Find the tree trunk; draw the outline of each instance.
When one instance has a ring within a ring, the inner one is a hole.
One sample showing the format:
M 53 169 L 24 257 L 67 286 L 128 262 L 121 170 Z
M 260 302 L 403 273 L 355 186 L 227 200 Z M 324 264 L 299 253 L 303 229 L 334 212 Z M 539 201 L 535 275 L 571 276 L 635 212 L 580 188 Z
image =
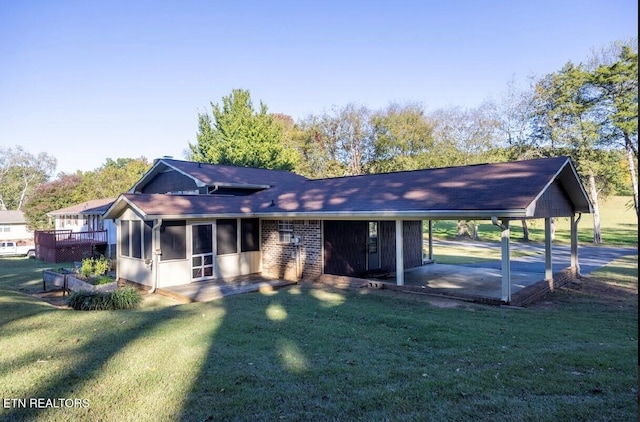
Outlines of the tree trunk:
M 457 237 L 460 238 L 465 237 L 463 236 L 468 235 L 468 227 L 464 221 L 458 219 L 457 224 Z
M 634 155 L 629 140 L 626 144 L 626 153 L 633 190 L 634 207 L 636 212 L 637 218 L 640 216 L 639 206 L 638 189 L 638 183 L 634 159 Z M 629 136 L 625 136 L 626 138 Z
M 595 244 L 599 244 L 603 241 L 601 239 L 600 222 L 600 218 L 598 200 L 598 192 L 596 187 L 594 172 L 590 172 L 589 179 L 589 187 L 592 205 L 593 205 L 593 230 L 594 234 L 593 241 Z
M 475 223 L 477 222 L 472 222 L 471 224 L 473 231 L 472 238 L 477 241 L 480 240 L 479 237 L 479 224 Z
M 523 234 L 523 241 L 528 242 L 530 241 L 529 235 L 529 231 L 526 219 L 521 219 Z

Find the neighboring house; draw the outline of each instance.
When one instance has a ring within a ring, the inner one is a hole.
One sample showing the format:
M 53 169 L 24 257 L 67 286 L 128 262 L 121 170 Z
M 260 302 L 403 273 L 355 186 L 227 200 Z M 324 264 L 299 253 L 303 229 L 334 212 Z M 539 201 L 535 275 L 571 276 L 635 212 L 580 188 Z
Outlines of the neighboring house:
M 311 180 L 290 172 L 207 164 L 160 158 L 128 193 L 121 195 L 102 216 L 106 219 L 114 219 L 118 228 L 117 277 L 153 289 L 169 286 L 257 273 L 287 279 L 314 279 L 326 274 L 356 277 L 383 271 L 396 272 L 397 284 L 404 284 L 403 270 L 423 264 L 422 221 L 461 219 L 490 219 L 503 232 L 503 301 L 510 302 L 509 241 L 509 220 L 526 218 L 544 218 L 548 234 L 552 217 L 570 217 L 572 222 L 572 265 L 577 268 L 577 225 L 580 213 L 589 213 L 592 208 L 569 157 L 546 159 Z M 549 240 L 545 260 L 549 274 L 551 269 L 551 248 Z
M 15 210 L 11 210 L 7 211 L 0 211 L 0 241 L 8 240 L 24 242 L 30 245 L 34 245 L 34 233 L 28 229 L 28 225 L 23 212 Z
M 107 242 L 106 249 L 104 254 L 108 257 L 115 257 L 116 235 L 116 228 L 113 220 L 105 220 L 102 215 L 114 202 L 115 198 L 106 198 L 87 201 L 47 213 L 47 216 L 54 219 L 54 227 L 56 232 L 68 232 L 75 233 L 94 232 L 106 230 L 106 238 Z

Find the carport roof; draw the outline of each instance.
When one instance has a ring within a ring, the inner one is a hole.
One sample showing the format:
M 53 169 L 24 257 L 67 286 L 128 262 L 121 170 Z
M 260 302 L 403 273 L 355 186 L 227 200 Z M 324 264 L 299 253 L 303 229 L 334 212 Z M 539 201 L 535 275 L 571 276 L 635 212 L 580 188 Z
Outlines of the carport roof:
M 232 216 L 294 218 L 419 218 L 423 219 L 452 218 L 522 218 L 533 217 L 533 208 L 540 197 L 554 182 L 558 183 L 569 199 L 575 212 L 591 213 L 591 205 L 571 160 L 567 157 L 541 159 L 388 173 L 312 180 L 291 174 L 286 175 L 279 171 L 274 176 L 267 170 L 248 169 L 240 167 L 231 168 L 239 178 L 227 177 L 226 182 L 231 183 L 237 180 L 239 184 L 264 185 L 265 189 L 245 196 L 144 194 L 129 193 L 121 195 L 105 214 L 105 218 L 117 218 L 125 208 L 130 207 L 144 219 L 206 218 Z M 165 163 L 168 168 L 173 165 L 183 173 L 190 167 L 200 172 L 212 170 L 220 166 L 193 163 L 179 166 L 172 160 Z M 259 176 L 256 181 L 247 177 L 251 174 Z M 224 174 L 231 175 L 227 165 Z

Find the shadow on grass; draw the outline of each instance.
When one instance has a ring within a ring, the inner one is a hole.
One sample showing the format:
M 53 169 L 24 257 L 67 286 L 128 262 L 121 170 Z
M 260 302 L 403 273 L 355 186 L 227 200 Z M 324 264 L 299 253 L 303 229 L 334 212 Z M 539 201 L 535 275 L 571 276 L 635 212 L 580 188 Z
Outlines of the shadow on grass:
M 34 340 L 33 351 L 28 357 L 2 358 L 7 370 L 16 371 L 38 359 L 52 369 L 19 392 L 30 397 L 89 398 L 92 407 L 74 413 L 48 409 L 3 409 L 2 420 L 407 420 L 422 420 L 427 414 L 435 420 L 482 420 L 515 419 L 526 414 L 537 420 L 567 420 L 568 414 L 576 420 L 589 420 L 591 415 L 601 415 L 603 420 L 625 420 L 634 410 L 629 385 L 638 385 L 629 380 L 633 362 L 629 351 L 636 342 L 624 342 L 624 336 L 637 333 L 627 313 L 617 315 L 603 306 L 602 318 L 589 319 L 593 307 L 566 315 L 561 312 L 538 313 L 478 307 L 462 310 L 444 309 L 430 310 L 417 302 L 333 289 L 315 285 L 235 296 L 216 301 L 148 310 L 88 312 L 54 310 L 23 302 L 34 319 L 24 321 L 38 337 L 38 316 L 46 317 L 50 328 L 58 332 L 49 341 L 61 347 Z M 54 352 L 68 350 L 71 358 L 58 367 Z M 57 317 L 65 326 L 55 327 Z
M 73 330 L 60 330 L 58 339 L 52 338 L 48 347 L 46 341 L 17 359 L 5 359 L 0 371 L 21 371 L 24 366 L 39 362 L 43 365 L 53 365 L 46 375 L 40 376 L 37 382 L 26 391 L 21 391 L 21 396 L 29 399 L 36 398 L 54 399 L 61 398 L 74 400 L 79 399 L 88 399 L 88 409 L 32 406 L 4 409 L 3 420 L 9 421 L 40 420 L 49 412 L 56 412 L 54 419 L 84 417 L 91 419 L 105 420 L 106 415 L 90 415 L 79 413 L 84 410 L 91 412 L 91 397 L 79 397 L 79 393 L 87 383 L 94 382 L 107 362 L 129 345 L 173 318 L 180 318 L 187 309 L 176 307 L 169 307 L 153 312 L 114 311 L 80 311 L 48 309 L 30 302 L 29 306 L 38 310 L 25 312 L 20 318 L 26 318 L 48 314 L 49 319 L 59 319 L 61 323 L 73 324 Z M 61 366 L 55 364 L 57 358 L 56 349 L 62 348 L 65 344 L 69 344 L 69 352 L 65 353 L 64 362 Z M 104 331 L 97 326 L 91 312 L 102 314 L 110 312 L 110 318 L 103 318 Z M 11 391 L 4 391 L 4 398 L 11 397 Z M 39 327 L 31 323 L 32 327 L 35 332 Z M 130 356 L 134 360 L 141 357 Z M 126 324 L 119 322 L 126 319 Z M 51 329 L 50 322 L 47 326 Z M 106 335 L 101 335 L 102 330 Z
M 365 369 L 368 357 L 360 354 L 362 343 L 372 340 L 357 331 L 357 318 L 371 318 L 354 302 L 346 310 L 343 306 L 347 299 L 344 292 L 322 287 L 294 287 L 283 288 L 271 293 L 236 296 L 225 304 L 226 317 L 212 342 L 179 420 L 320 420 L 324 416 L 331 418 L 365 415 L 370 412 L 364 409 L 345 408 L 344 396 L 360 382 L 373 386 L 384 382 L 384 372 Z M 381 392 L 370 397 L 371 405 L 383 397 Z M 366 387 L 358 394 L 364 394 L 372 387 Z M 356 403 L 364 403 L 361 397 L 356 397 Z

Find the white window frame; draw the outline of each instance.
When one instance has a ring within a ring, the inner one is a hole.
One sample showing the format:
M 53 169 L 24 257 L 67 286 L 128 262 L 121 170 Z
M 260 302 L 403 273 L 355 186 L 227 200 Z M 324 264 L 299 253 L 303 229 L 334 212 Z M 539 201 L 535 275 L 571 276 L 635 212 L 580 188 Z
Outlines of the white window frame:
M 283 244 L 288 244 L 292 242 L 293 237 L 294 225 L 293 220 L 278 220 L 278 224 L 279 242 Z

